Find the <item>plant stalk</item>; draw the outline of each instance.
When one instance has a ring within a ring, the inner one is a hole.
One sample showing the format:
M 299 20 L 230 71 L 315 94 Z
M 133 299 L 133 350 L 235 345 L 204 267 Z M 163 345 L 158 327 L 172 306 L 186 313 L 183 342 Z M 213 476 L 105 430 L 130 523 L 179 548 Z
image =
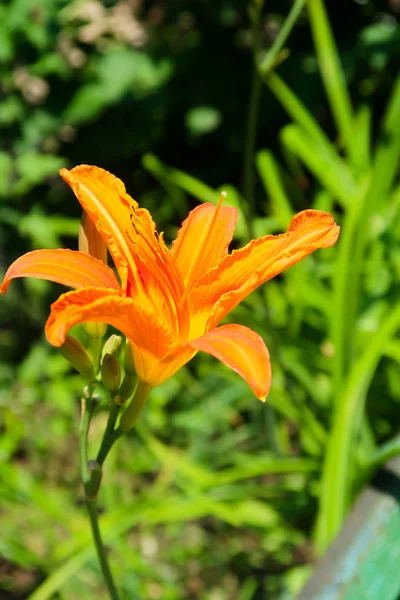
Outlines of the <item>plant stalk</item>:
M 92 389 L 90 389 L 90 398 L 82 398 L 82 412 L 80 430 L 80 467 L 85 496 L 85 503 L 90 522 L 93 539 L 105 584 L 108 590 L 109 594 L 111 600 L 120 600 L 112 575 L 108 561 L 105 547 L 101 535 L 98 521 L 97 496 L 101 482 L 102 471 L 101 467 L 114 442 L 120 437 L 114 429 L 119 407 L 112 403 L 111 407 L 108 422 L 105 430 L 99 453 L 100 460 L 88 462 L 88 454 L 87 450 L 89 426 L 93 410 L 93 404 Z
M 253 220 L 255 213 L 254 178 L 254 161 L 256 137 L 256 132 L 262 85 L 262 80 L 259 74 L 257 63 L 260 44 L 260 16 L 261 11 L 259 8 L 253 27 L 253 69 L 247 121 L 244 156 L 243 179 L 243 190 L 246 203 L 244 207 L 244 215 L 249 235 L 252 239 L 254 235 Z
M 99 528 L 98 518 L 97 503 L 96 499 L 90 499 L 86 496 L 86 506 L 90 521 L 93 539 L 105 584 L 106 584 L 111 600 L 120 600 L 111 572 L 107 557 L 106 552 Z

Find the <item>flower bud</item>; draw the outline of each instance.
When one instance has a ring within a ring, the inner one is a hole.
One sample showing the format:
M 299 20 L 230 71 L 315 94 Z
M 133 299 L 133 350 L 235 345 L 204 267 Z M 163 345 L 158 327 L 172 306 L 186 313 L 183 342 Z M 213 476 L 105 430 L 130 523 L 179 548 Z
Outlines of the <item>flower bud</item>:
M 121 385 L 118 390 L 118 394 L 123 398 L 127 400 L 132 396 L 136 388 L 138 381 L 136 374 L 132 375 L 126 372 Z
M 123 341 L 122 337 L 113 333 L 108 339 L 105 343 L 102 352 L 101 360 L 103 361 L 105 354 L 109 354 L 118 360 L 121 353 Z
M 94 380 L 96 374 L 93 361 L 89 353 L 83 346 L 79 340 L 69 335 L 67 335 L 65 342 L 60 348 L 60 352 L 70 363 L 73 367 L 89 381 Z
M 111 395 L 115 394 L 119 387 L 121 382 L 121 369 L 119 364 L 116 358 L 110 354 L 106 353 L 103 358 L 101 365 L 101 376 L 102 382 L 105 388 Z
M 107 330 L 107 324 L 103 323 L 95 322 L 87 322 L 83 324 L 83 328 L 86 334 L 91 338 L 97 339 L 101 339 L 105 334 Z
M 136 371 L 135 369 L 132 351 L 130 342 L 126 339 L 125 352 L 124 363 L 124 367 L 125 373 L 127 373 L 131 375 L 136 375 Z
M 118 391 L 119 395 L 126 400 L 130 398 L 134 392 L 136 388 L 138 379 L 136 375 L 136 371 L 134 365 L 133 356 L 130 343 L 127 339 L 126 341 L 125 347 L 124 368 L 125 374 L 121 385 Z

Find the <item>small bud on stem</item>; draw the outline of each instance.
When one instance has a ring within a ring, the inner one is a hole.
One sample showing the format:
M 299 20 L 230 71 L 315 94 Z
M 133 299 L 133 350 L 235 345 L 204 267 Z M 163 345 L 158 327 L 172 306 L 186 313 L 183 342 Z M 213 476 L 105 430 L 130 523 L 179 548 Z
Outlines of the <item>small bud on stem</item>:
M 112 395 L 116 393 L 120 385 L 121 381 L 121 369 L 119 364 L 116 358 L 110 354 L 106 353 L 103 358 L 101 365 L 101 376 L 102 382 L 106 390 Z
M 94 380 L 96 373 L 93 361 L 88 351 L 83 346 L 80 341 L 72 336 L 67 335 L 65 342 L 60 348 L 60 352 L 80 374 L 84 376 L 89 382 Z

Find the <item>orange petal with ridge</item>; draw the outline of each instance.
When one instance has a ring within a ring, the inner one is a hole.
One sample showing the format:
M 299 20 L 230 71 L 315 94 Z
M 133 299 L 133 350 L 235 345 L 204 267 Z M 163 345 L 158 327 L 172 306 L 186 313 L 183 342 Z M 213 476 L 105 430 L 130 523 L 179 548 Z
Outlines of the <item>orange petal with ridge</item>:
M 164 317 L 171 325 L 177 319 L 183 323 L 185 315 L 179 313 L 179 300 L 183 289 L 181 280 L 174 261 L 164 243 L 162 236 L 157 234 L 154 223 L 149 212 L 139 206 L 133 198 L 127 194 L 123 182 L 107 171 L 98 167 L 86 165 L 80 165 L 71 170 L 61 169 L 60 174 L 71 187 L 84 210 L 95 225 L 109 248 L 120 277 L 123 290 L 132 285 L 136 288 L 136 294 L 142 292 L 154 306 L 159 305 L 160 292 L 164 297 L 164 305 L 169 308 Z
M 269 391 L 271 383 L 271 368 L 268 350 L 260 336 L 252 330 L 244 326 L 236 324 L 228 324 L 214 329 L 202 336 L 188 343 L 192 348 L 206 352 L 217 358 L 236 372 L 246 381 L 259 399 L 264 401 Z
M 173 255 L 186 288 L 216 266 L 227 253 L 229 245 L 232 240 L 237 218 L 237 209 L 206 203 L 192 210 L 180 229 L 172 245 L 171 254 Z
M 15 278 L 26 277 L 41 278 L 74 288 L 95 287 L 121 289 L 113 271 L 101 261 L 83 252 L 64 249 L 44 249 L 29 252 L 18 258 L 8 269 L 0 288 L 0 293 L 6 293 L 11 280 Z
M 49 342 L 55 346 L 61 346 L 64 342 L 69 329 L 77 324 L 85 322 L 102 322 L 112 325 L 130 339 L 136 372 L 141 380 L 151 385 L 152 381 L 149 378 L 160 360 L 166 355 L 172 343 L 171 335 L 159 318 L 145 307 L 131 298 L 125 298 L 112 289 L 86 288 L 64 294 L 51 306 L 51 313 L 46 324 L 46 335 Z
M 232 253 L 221 260 L 218 266 L 202 278 L 194 288 L 190 296 L 190 301 L 193 313 L 193 324 L 191 332 L 195 335 L 202 334 L 209 318 L 207 327 L 212 328 L 249 294 L 256 288 L 298 262 L 315 250 L 332 246 L 337 240 L 340 230 L 330 213 L 313 210 L 306 210 L 297 214 L 291 221 L 286 233 L 278 235 L 269 235 L 252 241 L 245 247 Z
M 123 183 L 116 177 L 103 169 L 88 165 L 79 165 L 71 170 L 61 169 L 60 174 L 65 181 L 69 184 L 87 215 L 95 225 L 108 246 L 122 281 L 123 287 L 125 287 L 127 278 L 127 268 L 129 264 L 135 273 L 135 265 L 132 255 L 132 243 L 129 238 L 132 230 L 131 215 L 138 206 L 136 202 L 127 194 Z

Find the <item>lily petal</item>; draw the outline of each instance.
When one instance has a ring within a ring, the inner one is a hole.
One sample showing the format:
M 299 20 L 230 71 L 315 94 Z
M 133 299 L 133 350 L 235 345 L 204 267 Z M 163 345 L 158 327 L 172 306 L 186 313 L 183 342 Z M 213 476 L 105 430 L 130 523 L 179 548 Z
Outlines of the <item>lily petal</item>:
M 279 235 L 271 235 L 251 241 L 248 245 L 223 258 L 217 267 L 203 277 L 194 288 L 190 296 L 190 302 L 193 313 L 191 335 L 195 336 L 200 334 L 207 328 L 212 328 L 249 294 L 257 287 L 298 262 L 317 249 L 332 246 L 337 240 L 340 229 L 335 223 L 331 214 L 322 211 L 306 210 L 297 214 L 292 220 L 286 233 Z
M 61 169 L 60 174 L 65 181 L 69 184 L 86 213 L 98 229 L 109 248 L 124 287 L 126 283 L 129 261 L 132 268 L 136 271 L 135 265 L 131 257 L 132 253 L 132 244 L 130 237 L 133 229 L 130 219 L 131 215 L 138 206 L 136 202 L 127 194 L 123 183 L 110 173 L 98 167 L 86 165 L 80 165 L 71 170 Z
M 271 368 L 268 350 L 260 336 L 255 332 L 245 326 L 234 324 L 228 324 L 214 329 L 202 336 L 188 343 L 192 348 L 206 352 L 217 358 L 238 373 L 249 385 L 260 400 L 264 401 L 269 392 L 271 381 Z
M 172 245 L 171 253 L 174 257 L 179 271 L 187 289 L 201 277 L 216 266 L 227 253 L 229 245 L 232 240 L 237 218 L 237 209 L 206 203 L 197 207 L 189 213 L 188 217 L 183 223 Z
M 157 234 L 154 223 L 149 212 L 139 207 L 138 203 L 126 193 L 125 187 L 121 180 L 105 170 L 94 166 L 80 165 L 71 170 L 61 169 L 60 174 L 71 187 L 88 216 L 92 220 L 108 246 L 121 280 L 122 287 L 129 295 L 133 287 L 135 296 L 141 295 L 143 300 L 152 303 L 154 309 L 164 306 L 169 310 L 163 317 L 170 322 L 171 330 L 178 320 L 184 329 L 188 325 L 180 311 L 180 299 L 183 287 L 175 264 L 161 236 Z M 160 304 L 160 293 L 164 298 Z
M 45 279 L 74 288 L 93 287 L 99 287 L 112 288 L 116 290 L 120 288 L 113 271 L 101 261 L 83 252 L 61 249 L 46 249 L 29 252 L 18 258 L 8 269 L 0 288 L 0 293 L 5 294 L 12 279 L 23 277 L 31 277 Z
M 112 289 L 87 288 L 63 294 L 51 307 L 51 313 L 46 324 L 46 335 L 49 342 L 56 346 L 61 346 L 64 342 L 69 329 L 78 323 L 89 322 L 100 322 L 107 323 L 115 327 L 128 337 L 131 345 L 136 371 L 140 379 L 146 383 L 153 384 L 149 378 L 159 361 L 168 351 L 172 343 L 170 334 L 160 319 L 132 298 L 125 298 Z

